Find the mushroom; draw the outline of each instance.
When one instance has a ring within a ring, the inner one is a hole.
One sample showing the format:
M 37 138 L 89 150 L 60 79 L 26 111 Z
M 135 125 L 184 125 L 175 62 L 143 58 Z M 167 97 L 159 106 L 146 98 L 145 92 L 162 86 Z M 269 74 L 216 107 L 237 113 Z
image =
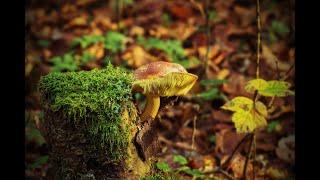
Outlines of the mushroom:
M 150 118 L 154 119 L 156 116 L 160 106 L 160 96 L 164 97 L 174 96 L 185 95 L 193 86 L 198 78 L 198 76 L 187 72 L 184 67 L 179 64 L 166 62 L 162 61 L 157 61 L 142 66 L 134 71 L 135 81 L 133 84 L 133 91 L 140 92 L 146 96 L 147 102 L 143 112 L 140 117 L 143 122 Z

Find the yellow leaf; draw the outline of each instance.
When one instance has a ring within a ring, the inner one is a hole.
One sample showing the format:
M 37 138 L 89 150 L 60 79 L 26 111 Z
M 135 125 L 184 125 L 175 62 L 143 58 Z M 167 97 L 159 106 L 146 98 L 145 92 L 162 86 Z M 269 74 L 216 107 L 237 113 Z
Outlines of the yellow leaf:
M 259 113 L 263 116 L 266 117 L 268 116 L 268 113 L 267 108 L 262 102 L 258 101 L 255 103 L 255 108 L 258 112 Z
M 265 89 L 268 84 L 267 81 L 266 81 L 263 79 L 254 79 L 249 81 L 248 81 L 245 87 L 245 90 L 250 93 L 254 93 L 255 90 L 259 90 L 257 91 L 264 89 Z
M 235 124 L 238 133 L 251 132 L 258 128 L 266 126 L 267 124 L 265 117 L 267 117 L 267 109 L 265 105 L 262 102 L 258 101 L 255 104 L 255 108 L 254 108 L 252 100 L 248 98 L 239 96 L 241 97 L 236 97 L 221 107 L 223 109 L 227 110 L 234 111 L 234 114 L 232 116 L 232 120 Z
M 252 109 L 253 105 L 253 101 L 250 99 L 246 97 L 238 96 L 240 97 L 235 97 L 235 98 L 228 102 L 220 108 L 227 110 L 234 111 L 244 110 L 245 111 L 250 111 Z
M 252 132 L 256 129 L 261 127 L 265 127 L 267 124 L 266 119 L 254 110 L 248 111 L 239 110 L 234 113 L 232 117 L 232 120 L 235 124 L 236 129 L 238 133 L 243 133 Z

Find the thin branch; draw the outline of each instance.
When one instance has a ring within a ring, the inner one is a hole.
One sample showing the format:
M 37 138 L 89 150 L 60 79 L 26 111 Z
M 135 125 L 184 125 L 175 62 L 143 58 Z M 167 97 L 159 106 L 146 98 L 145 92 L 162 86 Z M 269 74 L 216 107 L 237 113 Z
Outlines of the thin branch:
M 231 154 L 225 162 L 225 163 L 220 166 L 224 169 L 229 163 L 232 159 L 234 155 L 241 145 L 242 144 L 244 143 L 246 139 L 250 136 L 250 134 L 246 134 L 240 141 L 236 146 Z
M 261 41 L 261 27 L 260 10 L 260 0 L 258 0 L 256 1 L 257 5 L 256 7 L 257 19 L 257 31 L 258 29 L 257 37 L 258 35 L 257 40 L 257 62 L 256 77 L 259 78 L 260 68 L 259 69 L 260 65 L 260 57 Z
M 254 136 L 253 139 L 253 180 L 255 179 L 255 166 L 254 166 L 256 159 L 256 134 L 252 135 Z
M 192 147 L 191 145 L 192 149 L 196 149 L 194 147 L 195 139 L 196 125 L 197 116 L 195 115 L 193 119 L 193 126 L 192 141 Z
M 210 43 L 211 35 L 210 31 L 209 16 L 209 0 L 205 0 L 205 22 L 206 20 L 205 25 L 206 29 L 207 43 L 206 53 L 204 61 L 204 65 L 205 73 L 206 75 L 206 72 L 208 64 L 210 48 Z
M 245 180 L 246 178 L 246 174 L 249 160 L 250 160 L 252 152 L 253 145 L 254 135 L 255 137 L 254 133 L 254 131 L 251 135 L 250 133 L 251 137 L 250 140 L 249 151 L 246 156 L 246 160 L 244 165 L 243 176 Z

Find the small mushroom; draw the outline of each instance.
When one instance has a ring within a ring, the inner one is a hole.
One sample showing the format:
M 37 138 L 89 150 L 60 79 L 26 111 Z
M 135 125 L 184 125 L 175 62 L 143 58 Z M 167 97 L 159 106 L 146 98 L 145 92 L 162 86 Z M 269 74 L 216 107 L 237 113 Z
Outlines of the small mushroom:
M 160 96 L 167 96 L 165 97 L 174 96 L 185 95 L 193 86 L 198 78 L 196 75 L 187 72 L 184 67 L 178 64 L 161 61 L 157 61 L 144 65 L 139 68 L 135 70 L 134 75 L 136 80 L 133 84 L 133 91 L 140 92 L 147 97 L 147 102 L 143 112 L 141 116 L 141 120 L 145 121 L 149 118 L 153 119 L 156 117 L 158 110 L 160 106 Z

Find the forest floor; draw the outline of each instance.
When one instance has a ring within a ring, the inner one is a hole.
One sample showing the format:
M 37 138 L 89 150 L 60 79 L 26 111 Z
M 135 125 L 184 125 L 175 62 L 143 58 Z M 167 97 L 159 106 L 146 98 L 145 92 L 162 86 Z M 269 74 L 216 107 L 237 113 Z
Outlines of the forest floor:
M 159 113 L 161 128 L 159 137 L 162 147 L 159 161 L 167 163 L 171 169 L 178 168 L 177 159 L 180 155 L 187 159 L 186 166 L 198 170 L 207 177 L 219 177 L 223 179 L 225 175 L 212 173 L 231 153 L 244 134 L 237 134 L 229 112 L 220 108 L 225 102 L 237 96 L 251 97 L 244 88 L 247 81 L 256 78 L 256 50 L 257 46 L 256 1 L 243 0 L 239 1 L 231 0 L 200 1 L 194 0 L 134 0 L 112 1 L 89 0 L 69 1 L 32 1 L 27 2 L 26 13 L 25 103 L 26 155 L 25 162 L 27 179 L 39 179 L 45 176 L 48 166 L 48 147 L 39 130 L 42 115 L 37 84 L 40 77 L 54 71 L 60 72 L 86 70 L 105 67 L 107 62 L 133 70 L 144 64 L 158 60 L 168 61 L 182 64 L 188 71 L 199 76 L 198 82 L 188 95 L 177 99 L 174 103 L 163 108 Z M 295 105 L 294 96 L 275 99 L 273 107 L 268 116 L 268 126 L 256 131 L 256 159 L 254 163 L 256 179 L 294 179 L 295 171 L 295 122 L 294 117 Z M 294 90 L 294 74 L 295 51 L 294 23 L 295 6 L 294 1 L 274 0 L 261 2 L 261 31 L 262 45 L 260 71 L 260 77 L 266 80 L 278 79 L 287 75 L 286 81 L 292 84 Z M 225 171 L 236 178 L 241 178 L 249 142 L 240 148 Z M 196 175 L 192 173 L 177 173 L 186 180 Z M 253 173 L 253 162 L 249 161 L 248 175 Z M 137 95 L 135 100 L 142 101 L 142 97 Z M 262 102 L 268 102 L 267 98 L 262 98 Z

